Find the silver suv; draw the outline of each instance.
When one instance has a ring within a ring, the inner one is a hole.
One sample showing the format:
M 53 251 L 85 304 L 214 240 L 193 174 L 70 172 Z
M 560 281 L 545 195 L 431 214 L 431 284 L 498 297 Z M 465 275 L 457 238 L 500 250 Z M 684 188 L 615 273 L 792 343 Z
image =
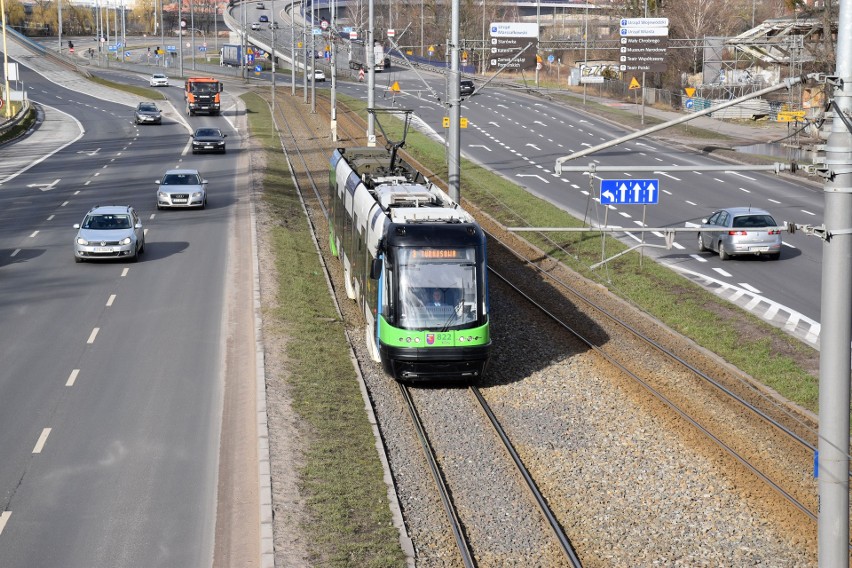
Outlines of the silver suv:
M 76 263 L 86 260 L 116 258 L 126 258 L 133 262 L 137 261 L 139 256 L 144 250 L 144 233 L 141 221 L 132 206 L 124 205 L 114 205 L 102 206 L 98 205 L 89 210 L 81 223 L 73 225 L 78 231 L 74 240 L 74 253 Z

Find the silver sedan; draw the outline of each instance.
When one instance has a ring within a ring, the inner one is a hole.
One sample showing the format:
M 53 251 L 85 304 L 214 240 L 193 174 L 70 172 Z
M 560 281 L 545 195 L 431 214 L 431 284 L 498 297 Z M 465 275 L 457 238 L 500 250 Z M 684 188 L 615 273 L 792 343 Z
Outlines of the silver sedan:
M 156 196 L 158 209 L 173 207 L 192 207 L 205 208 L 207 203 L 207 186 L 208 182 L 196 169 L 176 169 L 167 171 L 161 179 L 155 181 L 157 188 Z
M 720 259 L 724 261 L 733 256 L 742 255 L 764 255 L 773 260 L 780 258 L 782 242 L 781 234 L 782 228 L 778 226 L 771 214 L 765 210 L 748 207 L 725 208 L 714 212 L 708 218 L 702 219 L 702 228 L 715 229 L 711 231 L 702 231 L 698 233 L 698 247 L 700 251 L 711 250 L 718 252 Z

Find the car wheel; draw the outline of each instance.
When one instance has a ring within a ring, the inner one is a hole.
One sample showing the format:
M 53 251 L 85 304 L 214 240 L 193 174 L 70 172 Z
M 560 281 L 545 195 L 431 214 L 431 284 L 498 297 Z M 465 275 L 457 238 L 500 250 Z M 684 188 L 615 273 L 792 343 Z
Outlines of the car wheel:
M 83 261 L 83 259 L 75 255 L 75 257 L 74 258 L 76 263 L 82 263 Z
M 768 258 L 771 260 L 776 261 L 774 260 L 779 260 L 780 256 L 780 252 L 778 253 L 773 253 L 768 255 Z
M 703 242 L 702 236 L 699 232 L 697 235 L 697 240 L 698 248 L 699 252 L 703 252 L 707 250 Z
M 137 255 L 140 254 L 144 253 L 145 249 L 145 243 L 143 238 L 140 248 L 138 250 Z
M 719 256 L 720 260 L 725 261 L 730 259 L 730 256 L 724 247 L 724 244 L 720 242 L 719 245 Z

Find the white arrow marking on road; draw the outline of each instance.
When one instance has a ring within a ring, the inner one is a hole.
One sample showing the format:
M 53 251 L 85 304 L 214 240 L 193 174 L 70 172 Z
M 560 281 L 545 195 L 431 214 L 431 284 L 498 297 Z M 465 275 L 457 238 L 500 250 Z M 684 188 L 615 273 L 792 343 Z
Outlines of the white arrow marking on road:
M 89 151 L 79 151 L 76 153 L 81 154 L 86 154 L 90 156 L 93 156 L 98 153 L 101 148 L 96 148 L 95 150 Z
M 534 144 L 528 143 L 527 142 L 526 146 L 531 147 L 536 150 L 539 151 L 541 151 L 539 147 L 535 146 Z
M 549 181 L 536 174 L 516 174 L 516 177 L 534 177 L 545 183 L 549 184 Z
M 41 188 L 41 191 L 48 191 L 54 188 L 56 184 L 60 181 L 60 177 L 49 184 L 29 184 L 26 186 L 31 188 L 36 187 Z
M 547 126 L 546 124 L 540 121 L 537 120 L 533 122 L 533 124 L 537 124 L 543 126 Z
M 470 148 L 476 147 L 480 147 L 485 149 L 490 152 L 491 152 L 491 150 L 488 146 L 482 145 L 469 145 Z
M 488 124 L 492 125 L 498 128 L 501 126 L 496 122 L 492 121 L 488 123 Z

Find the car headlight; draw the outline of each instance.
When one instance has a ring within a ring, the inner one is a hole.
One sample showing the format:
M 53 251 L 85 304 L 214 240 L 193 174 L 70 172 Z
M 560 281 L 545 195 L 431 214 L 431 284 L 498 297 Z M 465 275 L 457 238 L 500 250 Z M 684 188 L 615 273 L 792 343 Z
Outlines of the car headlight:
M 86 246 L 89 244 L 88 241 L 81 237 L 77 237 L 76 242 L 79 245 Z
M 168 194 L 164 192 L 160 191 L 157 192 L 157 196 L 158 198 L 162 198 L 164 199 L 168 197 Z
M 126 237 L 120 241 L 119 244 L 124 245 L 129 245 L 132 241 L 131 237 Z
M 202 196 L 203 195 L 201 191 L 196 191 L 198 192 L 193 192 L 192 195 L 193 198 L 198 198 Z

